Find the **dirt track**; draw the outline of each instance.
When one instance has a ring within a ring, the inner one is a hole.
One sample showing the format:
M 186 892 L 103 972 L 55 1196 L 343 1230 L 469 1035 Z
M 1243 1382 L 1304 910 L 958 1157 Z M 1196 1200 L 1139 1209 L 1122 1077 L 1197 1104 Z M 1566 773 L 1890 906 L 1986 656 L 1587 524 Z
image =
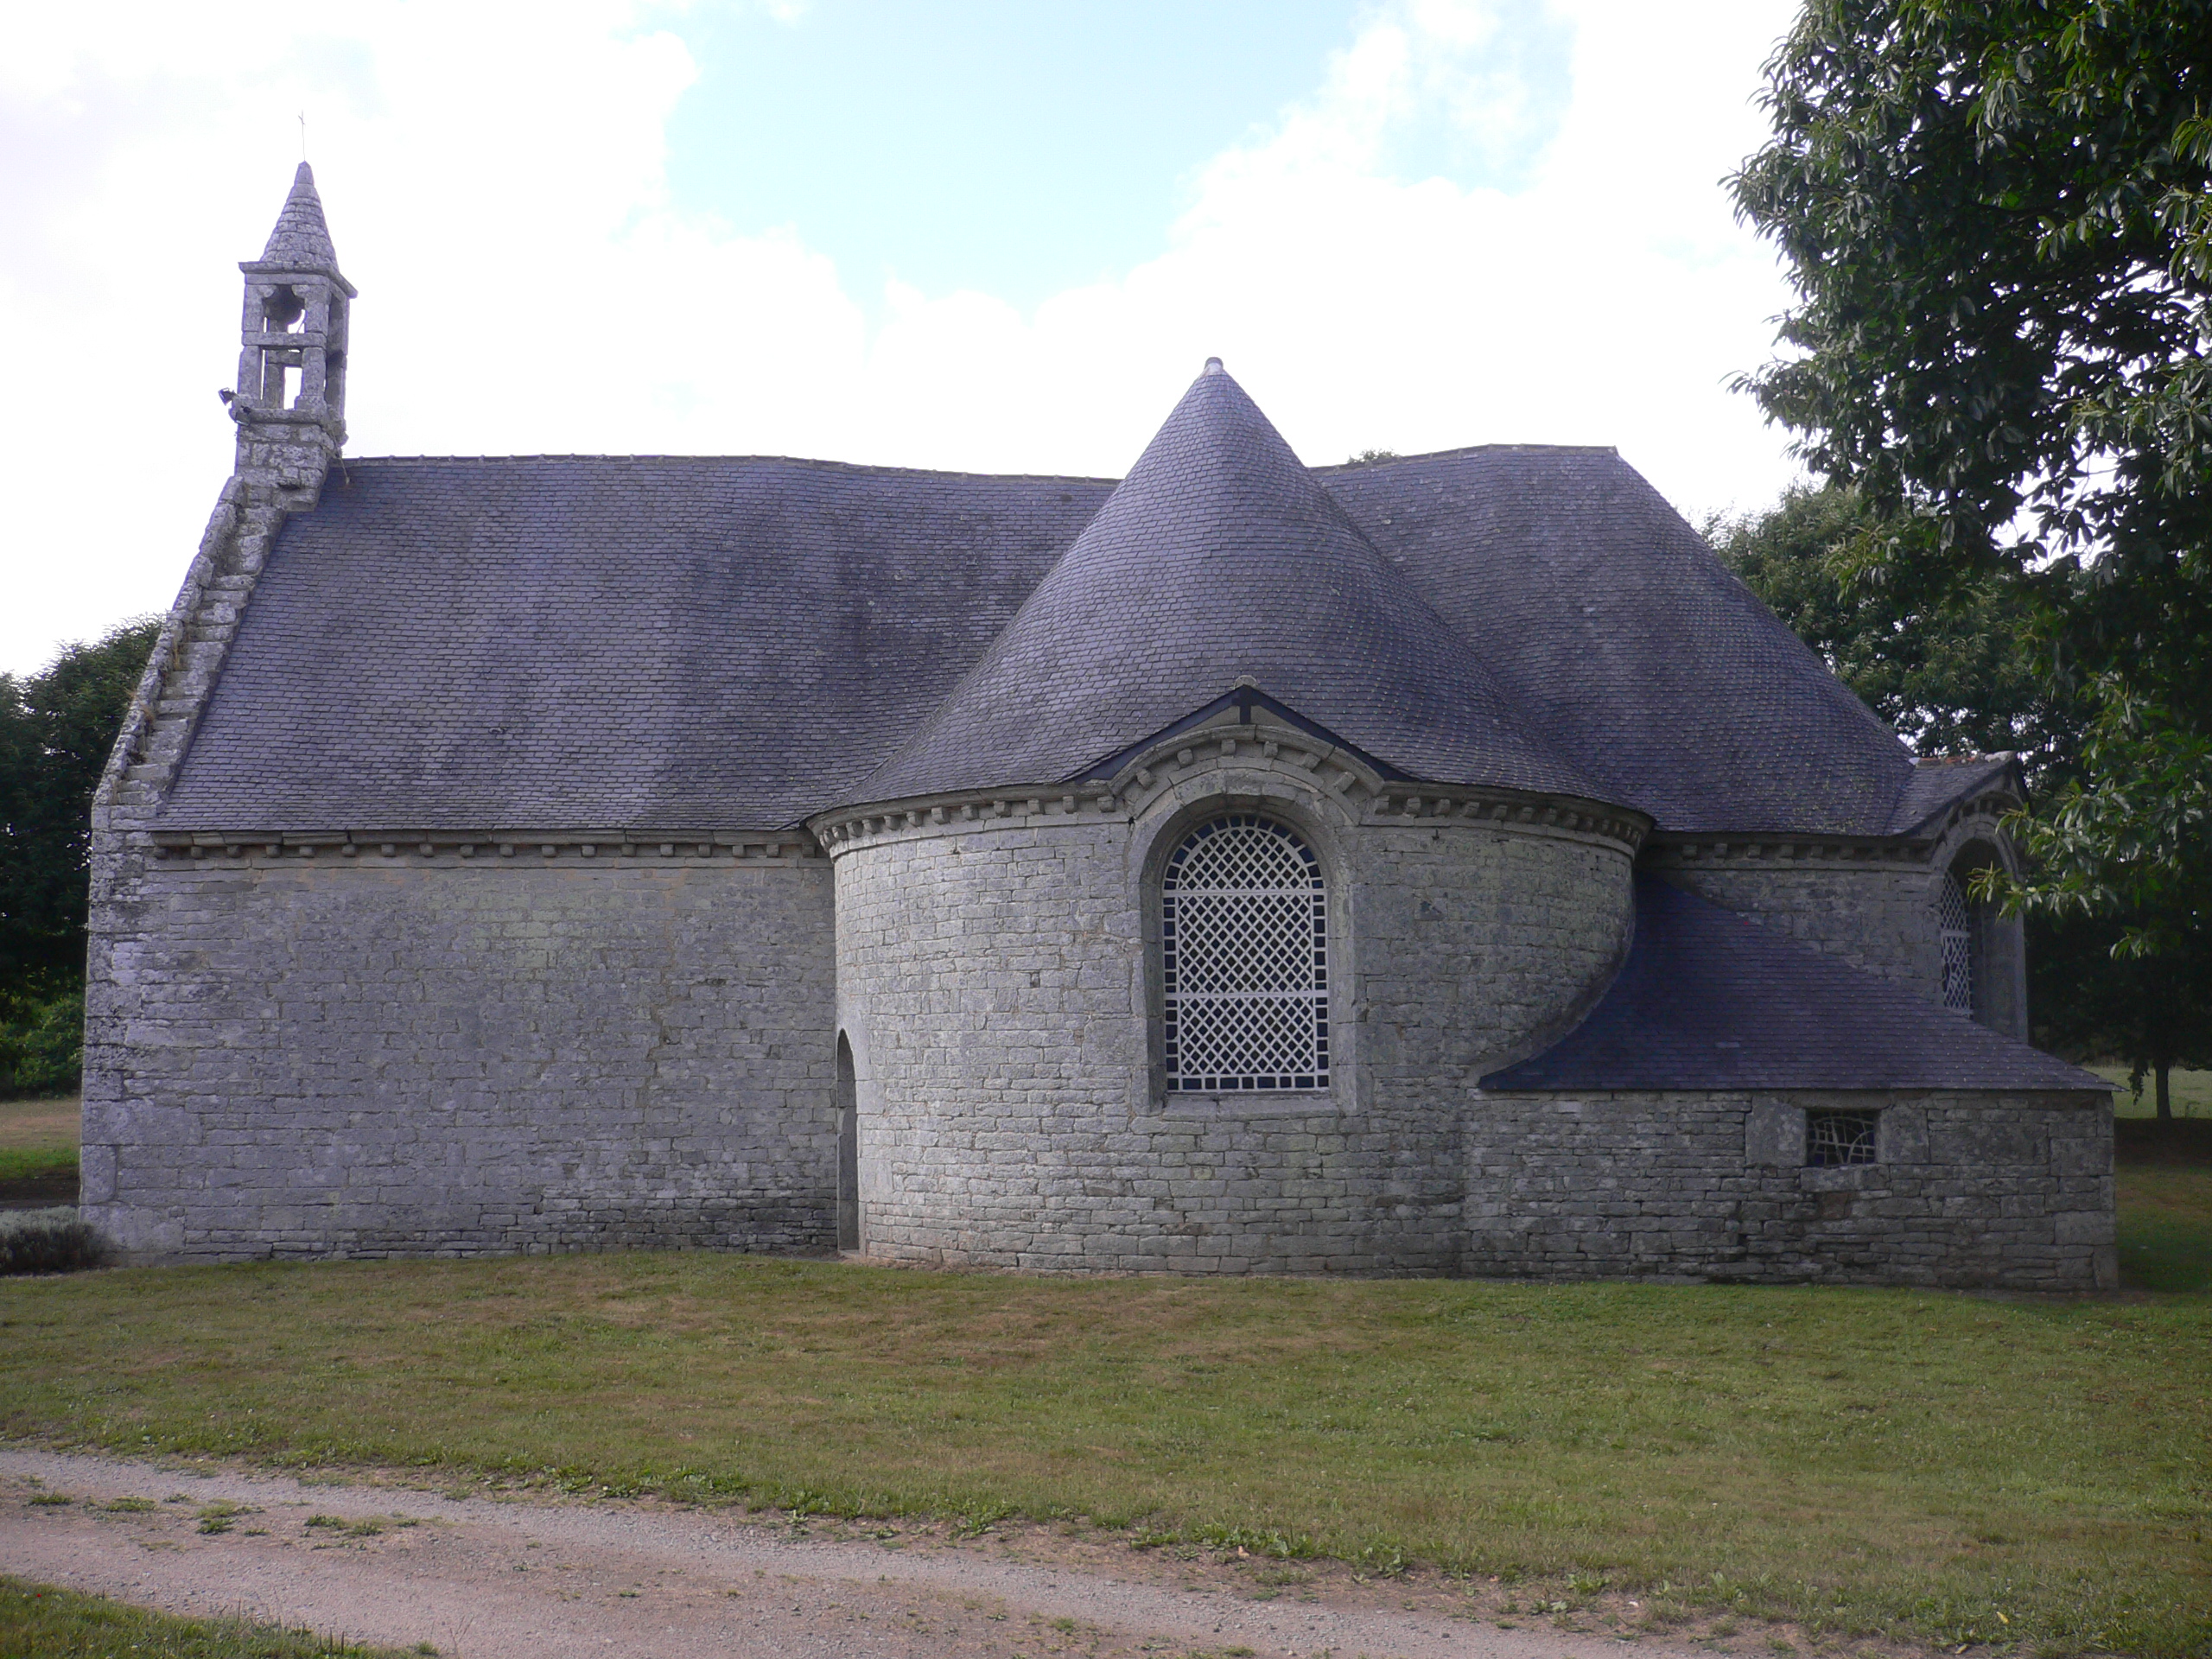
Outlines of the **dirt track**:
M 1589 1659 L 1621 1649 L 1619 1636 L 1481 1624 L 1438 1606 L 1409 1612 L 1298 1587 L 1269 1590 L 1255 1577 L 1185 1573 L 1170 1558 L 1121 1556 L 1128 1573 L 1113 1573 L 1114 1552 L 1093 1549 L 1080 1565 L 1021 1558 L 1052 1552 L 954 1545 L 924 1534 L 845 1541 L 672 1505 L 455 1498 L 388 1484 L 337 1484 L 13 1449 L 0 1451 L 0 1571 L 182 1613 L 237 1611 L 405 1648 L 424 1641 L 461 1659 L 565 1659 L 565 1656 L 810 1659 L 815 1656 L 1088 1656 L 1228 1654 L 1475 1659 Z M 202 1532 L 202 1516 L 221 1503 L 242 1506 L 220 1532 Z M 1635 1648 L 1653 1659 L 1693 1651 L 1644 1638 Z M 38 1495 L 67 1495 L 69 1504 L 33 1503 Z

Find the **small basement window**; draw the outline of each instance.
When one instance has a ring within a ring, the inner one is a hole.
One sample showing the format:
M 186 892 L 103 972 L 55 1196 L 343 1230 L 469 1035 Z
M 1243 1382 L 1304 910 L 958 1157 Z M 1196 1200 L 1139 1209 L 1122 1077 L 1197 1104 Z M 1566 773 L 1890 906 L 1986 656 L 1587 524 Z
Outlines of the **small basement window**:
M 1831 1167 L 1873 1164 L 1876 1160 L 1876 1141 L 1878 1112 L 1872 1110 L 1810 1110 L 1806 1115 L 1806 1166 L 1813 1167 Z

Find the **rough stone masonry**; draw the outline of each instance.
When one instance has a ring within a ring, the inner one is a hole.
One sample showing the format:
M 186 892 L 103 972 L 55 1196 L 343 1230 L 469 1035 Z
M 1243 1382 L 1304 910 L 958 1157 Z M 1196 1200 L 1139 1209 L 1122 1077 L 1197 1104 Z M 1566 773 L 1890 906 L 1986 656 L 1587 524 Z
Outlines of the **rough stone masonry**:
M 2011 756 L 1914 758 L 1611 450 L 1504 445 L 1308 469 L 1217 361 L 1208 364 L 1124 479 L 992 477 L 753 457 L 346 457 L 352 288 L 304 166 L 260 259 L 245 262 L 234 469 L 159 641 L 95 804 L 83 1168 L 87 1212 L 143 1260 L 474 1254 L 645 1247 L 858 1252 L 887 1262 L 1039 1270 L 1586 1275 L 2087 1288 L 2113 1282 L 2109 1094 L 2097 1079 L 2029 1048 L 2019 929 L 1969 900 L 1972 872 L 2013 859 L 2000 822 L 2021 789 Z

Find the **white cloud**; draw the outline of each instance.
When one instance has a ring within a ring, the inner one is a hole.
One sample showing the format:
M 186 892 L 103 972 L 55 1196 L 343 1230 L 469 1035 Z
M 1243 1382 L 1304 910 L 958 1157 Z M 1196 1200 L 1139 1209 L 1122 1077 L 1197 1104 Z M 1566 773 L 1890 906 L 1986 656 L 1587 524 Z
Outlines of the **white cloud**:
M 1785 0 L 1714 0 L 1691 14 L 1620 0 L 1561 0 L 1573 32 L 1570 102 L 1554 111 L 1510 69 L 1510 38 L 1491 7 L 1413 0 L 1378 10 L 1308 101 L 1198 172 L 1167 248 L 1116 279 L 1060 293 L 1027 315 L 990 296 L 893 289 L 872 327 L 831 264 L 791 232 L 747 238 L 671 207 L 663 168 L 665 123 L 696 70 L 670 16 L 608 2 L 537 7 L 524 29 L 503 6 L 372 4 L 291 31 L 271 17 L 217 40 L 195 9 L 153 6 L 124 24 L 53 10 L 0 60 L 0 123 L 35 166 L 12 166 L 0 200 L 23 232 L 0 257 L 0 358 L 17 393 L 0 415 L 13 528 L 0 666 L 34 667 L 55 640 L 168 602 L 228 464 L 229 428 L 213 394 L 235 365 L 236 261 L 256 254 L 288 181 L 302 108 L 339 251 L 358 286 L 350 410 L 355 454 L 601 451 L 781 452 L 971 469 L 1119 472 L 1208 354 L 1221 354 L 1308 460 L 1499 441 L 1613 442 L 1686 509 L 1761 500 L 1789 477 L 1779 441 L 1721 381 L 1764 358 L 1783 293 L 1770 255 L 1732 223 L 1716 181 L 1760 137 L 1748 98 L 1759 58 L 1789 19 Z M 1444 118 L 1478 157 L 1527 156 L 1513 192 L 1389 175 L 1394 133 Z

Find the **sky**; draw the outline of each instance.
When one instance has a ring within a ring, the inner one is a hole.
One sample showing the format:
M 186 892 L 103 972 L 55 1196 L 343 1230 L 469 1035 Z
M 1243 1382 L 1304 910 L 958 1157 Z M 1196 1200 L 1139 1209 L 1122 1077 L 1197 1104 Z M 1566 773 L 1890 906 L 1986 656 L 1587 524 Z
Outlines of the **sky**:
M 0 72 L 0 482 L 6 500 L 0 671 L 33 672 L 61 645 L 171 602 L 231 465 L 232 428 L 214 393 L 235 375 L 240 261 L 258 254 L 306 145 L 355 302 L 348 387 L 349 454 L 774 453 L 961 470 L 1119 475 L 1211 355 L 1219 355 L 1308 463 L 1505 442 L 1611 444 L 1688 517 L 1764 506 L 1796 475 L 1785 441 L 1728 382 L 1767 359 L 1789 292 L 1772 251 L 1733 220 L 1724 179 L 1762 140 L 1758 72 L 1796 10 L 1779 0 L 555 0 L 268 9 L 89 3 L 16 14 Z

